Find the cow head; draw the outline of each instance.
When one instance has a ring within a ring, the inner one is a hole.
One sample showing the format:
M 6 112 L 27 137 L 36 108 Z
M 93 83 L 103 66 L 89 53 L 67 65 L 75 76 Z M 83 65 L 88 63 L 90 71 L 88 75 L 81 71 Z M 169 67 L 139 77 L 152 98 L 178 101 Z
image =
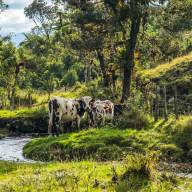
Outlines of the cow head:
M 85 111 L 88 111 L 88 113 L 91 109 L 92 102 L 94 102 L 94 98 L 93 100 L 92 97 L 88 96 L 83 96 L 85 97 L 81 97 L 80 100 L 84 102 L 84 107 Z
M 79 99 L 78 101 L 77 110 L 79 115 L 82 116 L 83 116 L 86 110 L 86 104 L 83 100 Z

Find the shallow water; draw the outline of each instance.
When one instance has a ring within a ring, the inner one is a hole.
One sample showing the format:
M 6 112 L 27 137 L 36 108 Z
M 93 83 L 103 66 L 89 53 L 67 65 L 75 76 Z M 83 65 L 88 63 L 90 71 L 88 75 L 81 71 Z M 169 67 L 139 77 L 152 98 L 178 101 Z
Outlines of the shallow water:
M 0 160 L 10 161 L 25 162 L 34 162 L 34 161 L 27 159 L 23 156 L 23 148 L 25 144 L 31 140 L 33 139 L 29 137 L 6 137 L 8 138 L 1 139 L 0 142 Z

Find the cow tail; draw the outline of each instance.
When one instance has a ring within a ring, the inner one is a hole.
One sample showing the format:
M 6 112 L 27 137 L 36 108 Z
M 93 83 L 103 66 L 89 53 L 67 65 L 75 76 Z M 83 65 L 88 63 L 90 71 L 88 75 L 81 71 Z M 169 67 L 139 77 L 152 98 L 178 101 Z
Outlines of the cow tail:
M 48 134 L 51 134 L 52 133 L 53 119 L 53 102 L 51 101 L 49 101 L 49 123 L 48 130 Z

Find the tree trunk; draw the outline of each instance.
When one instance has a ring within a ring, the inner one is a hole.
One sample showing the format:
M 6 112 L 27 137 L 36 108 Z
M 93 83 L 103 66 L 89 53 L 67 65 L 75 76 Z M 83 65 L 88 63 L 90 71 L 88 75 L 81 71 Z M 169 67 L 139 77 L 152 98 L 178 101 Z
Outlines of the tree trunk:
M 137 38 L 139 31 L 141 21 L 141 17 L 139 14 L 137 17 L 133 17 L 131 22 L 131 26 L 130 37 L 128 44 L 127 43 L 126 53 L 124 67 L 124 74 L 123 85 L 122 96 L 121 101 L 122 103 L 127 100 L 130 95 L 131 78 L 133 67 L 134 69 L 134 53 L 136 45 L 137 39 Z
M 177 85 L 175 84 L 173 88 L 174 90 L 174 109 L 177 120 L 178 118 L 178 114 L 179 116 L 178 111 L 178 100 L 177 96 L 178 98 L 177 91 Z
M 14 110 L 15 106 L 15 101 L 16 91 L 16 87 L 18 83 L 18 76 L 20 71 L 20 67 L 21 65 L 20 64 L 16 66 L 15 71 L 15 75 L 14 82 L 12 87 L 11 100 L 11 106 Z
M 104 86 L 108 87 L 109 85 L 108 77 L 107 76 L 106 69 L 105 65 L 104 58 L 103 54 L 101 50 L 97 50 L 97 54 L 100 64 L 100 66 L 103 78 L 104 82 Z
M 168 118 L 168 114 L 167 103 L 167 93 L 166 86 L 163 87 L 164 103 L 164 118 L 167 122 Z

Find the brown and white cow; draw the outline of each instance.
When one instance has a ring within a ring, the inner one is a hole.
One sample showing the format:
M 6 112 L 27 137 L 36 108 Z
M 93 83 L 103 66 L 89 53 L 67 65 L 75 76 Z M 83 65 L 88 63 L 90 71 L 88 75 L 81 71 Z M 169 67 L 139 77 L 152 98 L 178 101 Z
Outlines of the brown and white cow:
M 102 100 L 98 100 L 94 101 L 91 101 L 90 105 L 91 107 L 91 111 L 89 113 L 90 121 L 92 122 L 89 122 L 95 126 L 98 126 L 99 123 L 104 124 L 105 124 L 106 121 L 108 121 L 112 122 L 114 117 L 114 104 L 109 100 L 100 101 Z
M 78 99 L 68 99 L 56 96 L 54 96 L 49 102 L 49 122 L 48 133 L 51 134 L 51 133 L 54 134 L 58 135 L 59 131 L 60 123 L 61 121 L 66 123 L 69 122 L 74 122 L 74 120 L 77 124 L 78 129 L 80 130 L 80 122 L 84 114 L 89 108 L 89 103 L 92 98 L 88 96 L 83 97 Z

